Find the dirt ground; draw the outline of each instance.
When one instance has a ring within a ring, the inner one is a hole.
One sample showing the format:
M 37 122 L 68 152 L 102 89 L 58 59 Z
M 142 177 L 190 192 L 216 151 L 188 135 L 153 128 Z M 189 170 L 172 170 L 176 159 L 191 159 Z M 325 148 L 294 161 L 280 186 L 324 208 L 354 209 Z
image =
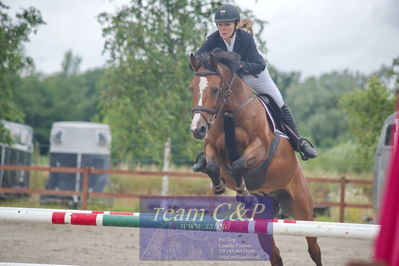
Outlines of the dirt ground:
M 51 264 L 82 265 L 157 265 L 186 265 L 195 266 L 218 265 L 270 265 L 270 263 L 258 261 L 253 262 L 211 261 L 192 261 L 188 262 L 164 261 L 139 261 L 139 229 L 133 228 L 97 227 L 62 225 L 10 223 L 0 222 L 0 262 L 38 263 Z M 372 241 L 326 238 L 319 238 L 319 242 L 322 252 L 323 265 L 345 265 L 348 261 L 359 260 L 367 260 L 372 254 Z M 276 241 L 285 265 L 293 265 L 297 266 L 308 265 L 314 265 L 307 252 L 306 240 L 302 237 L 277 236 Z

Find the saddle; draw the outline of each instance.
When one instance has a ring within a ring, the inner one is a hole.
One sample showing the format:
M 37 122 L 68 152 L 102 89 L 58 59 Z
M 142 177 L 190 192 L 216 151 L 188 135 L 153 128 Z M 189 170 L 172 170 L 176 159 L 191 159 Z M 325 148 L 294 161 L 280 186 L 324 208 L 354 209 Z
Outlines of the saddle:
M 287 135 L 286 128 L 282 120 L 282 114 L 281 110 L 271 96 L 267 94 L 256 94 L 260 100 L 264 103 L 266 111 L 266 115 L 269 123 L 269 126 L 275 131 L 279 131 L 284 134 Z

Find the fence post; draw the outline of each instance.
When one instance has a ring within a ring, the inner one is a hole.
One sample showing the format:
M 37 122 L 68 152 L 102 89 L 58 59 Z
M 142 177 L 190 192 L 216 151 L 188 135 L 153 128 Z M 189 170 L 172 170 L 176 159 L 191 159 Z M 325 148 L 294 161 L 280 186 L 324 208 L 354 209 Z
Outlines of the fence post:
M 164 145 L 164 154 L 163 167 L 162 171 L 164 172 L 168 172 L 169 170 L 169 165 L 171 149 L 171 138 L 169 137 L 168 136 L 167 140 Z M 169 176 L 166 174 L 164 174 L 162 178 L 162 188 L 161 195 L 164 196 L 168 196 L 169 192 Z
M 83 175 L 83 179 L 82 196 L 82 209 L 87 209 L 88 192 L 89 188 L 89 179 L 91 171 L 91 167 L 87 166 L 84 167 Z
M 344 175 L 340 180 L 340 206 L 339 217 L 339 221 L 343 223 L 345 220 L 345 199 L 346 181 L 347 181 Z

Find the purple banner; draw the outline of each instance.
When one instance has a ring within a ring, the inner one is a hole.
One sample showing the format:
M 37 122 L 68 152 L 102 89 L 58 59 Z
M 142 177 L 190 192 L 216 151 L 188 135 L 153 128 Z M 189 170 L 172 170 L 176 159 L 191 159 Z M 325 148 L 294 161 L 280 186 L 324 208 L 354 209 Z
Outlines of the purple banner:
M 246 208 L 244 204 L 236 201 L 236 197 L 140 197 L 140 260 L 159 261 L 177 261 L 182 260 L 186 261 L 221 260 L 242 261 L 269 260 L 269 255 L 272 251 L 272 235 L 249 233 L 246 232 L 259 232 L 258 230 L 272 231 L 272 222 L 265 229 L 255 225 L 256 219 L 273 219 L 274 209 L 274 203 L 271 197 L 258 197 L 251 209 Z

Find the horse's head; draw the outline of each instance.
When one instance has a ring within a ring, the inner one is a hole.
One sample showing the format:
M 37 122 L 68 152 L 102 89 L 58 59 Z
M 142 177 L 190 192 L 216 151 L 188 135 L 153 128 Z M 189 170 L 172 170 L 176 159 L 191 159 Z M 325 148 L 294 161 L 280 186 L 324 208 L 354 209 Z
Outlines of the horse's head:
M 204 139 L 208 132 L 210 125 L 215 121 L 216 117 L 221 111 L 227 98 L 231 92 L 231 87 L 233 79 L 234 67 L 230 70 L 231 67 L 226 67 L 221 59 L 227 55 L 225 51 L 217 50 L 210 53 L 207 52 L 196 56 L 191 53 L 190 56 L 190 60 L 191 68 L 195 70 L 195 75 L 191 83 L 190 88 L 192 92 L 192 107 L 193 117 L 191 125 L 191 131 L 194 138 L 199 139 Z M 231 56 L 235 57 L 238 55 L 231 53 L 227 53 Z

